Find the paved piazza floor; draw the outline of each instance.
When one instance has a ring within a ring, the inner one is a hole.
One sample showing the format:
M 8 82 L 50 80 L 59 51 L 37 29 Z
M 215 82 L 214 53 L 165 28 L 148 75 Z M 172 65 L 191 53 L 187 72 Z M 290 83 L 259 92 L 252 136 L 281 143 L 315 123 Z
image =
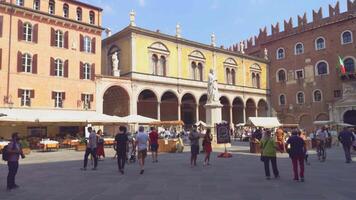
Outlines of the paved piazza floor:
M 252 155 L 248 153 L 247 143 L 236 142 L 231 149 L 233 157 L 229 159 L 217 158 L 217 152 L 212 155 L 211 167 L 203 167 L 202 162 L 203 156 L 199 155 L 199 165 L 195 168 L 190 168 L 189 161 L 189 152 L 172 154 L 159 154 L 159 163 L 153 163 L 148 160 L 144 175 L 139 175 L 139 164 L 131 164 L 126 167 L 125 175 L 121 175 L 117 171 L 116 161 L 109 158 L 99 162 L 99 171 L 81 171 L 83 152 L 76 152 L 72 150 L 62 150 L 48 153 L 34 152 L 21 162 L 20 170 L 17 176 L 17 182 L 22 188 L 9 192 L 5 191 L 5 184 L 7 168 L 2 160 L 0 166 L 0 199 L 14 199 L 55 200 L 59 199 L 72 200 L 110 199 L 137 200 L 178 200 L 182 199 L 207 200 L 267 199 L 310 199 L 314 200 L 323 199 L 341 200 L 346 199 L 356 199 L 356 157 L 354 153 L 354 164 L 345 164 L 341 147 L 334 147 L 328 150 L 328 157 L 325 163 L 317 162 L 315 152 L 311 152 L 311 165 L 306 167 L 306 183 L 292 182 L 291 161 L 284 155 L 279 155 L 278 164 L 281 176 L 280 180 L 264 180 L 263 165 L 260 161 L 258 155 Z M 114 152 L 108 148 L 106 152 L 111 158 Z

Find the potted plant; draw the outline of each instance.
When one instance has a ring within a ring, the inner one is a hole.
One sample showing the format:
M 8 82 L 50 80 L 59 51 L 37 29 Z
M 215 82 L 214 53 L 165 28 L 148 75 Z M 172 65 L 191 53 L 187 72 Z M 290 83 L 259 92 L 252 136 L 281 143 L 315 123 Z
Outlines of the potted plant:
M 26 156 L 27 155 L 31 153 L 30 145 L 29 143 L 26 139 L 22 139 L 21 141 L 20 139 L 20 144 L 23 152 Z
M 75 150 L 76 148 L 76 151 L 85 151 L 86 150 L 86 146 L 87 142 L 86 138 L 82 137 L 84 138 L 79 138 L 79 142 L 77 146 L 76 144 Z

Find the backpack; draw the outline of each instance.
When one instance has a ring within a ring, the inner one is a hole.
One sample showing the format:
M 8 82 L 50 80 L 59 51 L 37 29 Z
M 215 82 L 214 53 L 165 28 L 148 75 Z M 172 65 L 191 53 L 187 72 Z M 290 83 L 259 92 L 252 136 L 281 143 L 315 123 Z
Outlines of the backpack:
M 7 145 L 3 147 L 2 152 L 2 158 L 4 161 L 8 161 L 9 158 L 8 145 Z

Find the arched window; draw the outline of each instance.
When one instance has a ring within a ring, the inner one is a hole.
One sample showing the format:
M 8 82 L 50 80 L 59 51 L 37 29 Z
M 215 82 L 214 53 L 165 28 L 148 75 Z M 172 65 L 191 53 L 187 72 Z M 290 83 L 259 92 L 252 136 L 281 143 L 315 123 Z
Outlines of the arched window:
M 158 75 L 158 56 L 155 54 L 153 54 L 152 57 L 152 63 L 153 73 L 154 75 Z
M 84 39 L 84 51 L 88 53 L 91 53 L 92 49 L 91 38 L 87 36 L 85 36 Z
M 252 77 L 252 87 L 256 87 L 257 85 L 256 78 L 256 74 L 254 73 L 252 73 L 251 77 L 252 75 L 251 79 Z
M 198 69 L 197 67 L 198 71 L 198 76 L 200 77 L 198 77 L 200 81 L 203 81 L 203 64 L 202 63 L 198 63 Z
M 285 58 L 285 52 L 283 48 L 279 48 L 278 50 L 277 48 L 277 54 L 276 52 L 277 56 L 276 57 L 278 60 L 281 59 Z
M 234 85 L 236 85 L 236 73 L 234 69 L 231 70 L 231 77 L 233 86 Z
M 322 101 L 322 94 L 320 90 L 315 90 L 313 93 L 313 98 L 314 102 L 318 102 Z
M 91 79 L 91 69 L 90 64 L 86 63 L 84 65 L 84 79 L 89 80 Z
M 295 55 L 300 55 L 304 53 L 304 45 L 301 43 L 297 43 L 295 46 Z
M 327 62 L 323 61 L 319 61 L 316 66 L 316 75 L 324 75 L 328 74 L 328 66 Z
M 348 30 L 346 31 L 344 31 L 341 35 L 341 44 L 349 44 L 353 42 L 353 39 L 352 32 Z
M 82 21 L 82 10 L 79 6 L 76 11 L 77 21 Z
M 64 43 L 63 32 L 59 30 L 56 30 L 55 33 L 55 41 L 56 47 L 62 48 L 64 47 Z
M 279 71 L 278 69 L 277 76 L 277 82 L 282 82 L 286 81 L 286 71 L 284 69 L 280 69 Z
M 256 75 L 256 88 L 260 89 L 261 85 L 260 87 L 260 75 L 258 72 Z
M 69 8 L 68 4 L 64 4 L 63 7 L 63 17 L 68 18 L 69 16 Z
M 318 50 L 325 49 L 325 39 L 322 37 L 320 37 L 316 39 L 315 42 L 315 49 Z
M 161 56 L 160 59 L 160 67 L 158 73 L 158 75 L 165 76 L 166 76 L 166 60 L 165 56 Z
M 282 105 L 286 105 L 286 98 L 284 94 L 281 94 L 279 97 L 279 104 Z
M 232 83 L 230 81 L 230 77 L 231 73 L 230 75 L 230 69 L 228 68 L 226 68 L 226 83 L 228 84 Z
M 40 0 L 34 0 L 33 3 L 33 9 L 36 10 L 40 10 Z
M 89 20 L 90 24 L 95 24 L 95 13 L 92 11 L 90 11 L 89 14 Z
M 355 73 L 355 64 L 354 59 L 350 58 L 348 58 L 344 60 L 344 64 L 346 72 L 347 73 Z
M 31 73 L 32 71 L 32 58 L 30 54 L 26 53 L 22 55 L 22 71 L 24 72 Z
M 33 32 L 32 25 L 29 23 L 24 23 L 23 32 L 23 37 L 25 41 L 31 42 L 32 40 L 32 32 L 33 34 L 32 30 Z
M 63 61 L 59 59 L 56 59 L 55 62 L 55 76 L 62 77 L 64 76 Z
M 55 4 L 54 0 L 49 0 L 49 4 L 48 9 L 49 14 L 53 14 L 51 15 L 55 14 Z
M 298 92 L 296 96 L 297 100 L 297 104 L 304 104 L 305 100 L 304 99 L 304 93 L 302 92 Z
M 197 74 L 196 72 L 197 70 L 197 66 L 195 62 L 192 62 L 191 64 L 192 78 L 194 80 L 198 79 L 197 78 Z
M 16 0 L 16 5 L 20 6 L 24 6 L 24 0 Z

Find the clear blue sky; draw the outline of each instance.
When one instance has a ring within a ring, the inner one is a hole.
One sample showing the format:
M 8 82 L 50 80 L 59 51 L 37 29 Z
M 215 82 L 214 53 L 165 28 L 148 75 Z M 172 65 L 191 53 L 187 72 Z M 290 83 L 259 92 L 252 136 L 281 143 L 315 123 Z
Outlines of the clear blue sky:
M 103 16 L 103 26 L 111 28 L 114 33 L 119 31 L 126 27 L 129 23 L 129 13 L 132 9 L 136 11 L 136 22 L 137 26 L 154 31 L 158 29 L 167 34 L 174 35 L 176 23 L 179 22 L 182 28 L 182 37 L 206 44 L 210 44 L 210 36 L 213 31 L 216 34 L 218 46 L 224 45 L 225 47 L 259 33 L 259 28 L 266 26 L 270 33 L 270 25 L 279 22 L 283 30 L 283 20 L 293 16 L 294 26 L 297 22 L 297 15 L 307 12 L 308 22 L 312 20 L 312 9 L 318 10 L 320 6 L 323 7 L 323 16 L 328 16 L 328 4 L 336 5 L 337 0 L 80 0 L 98 6 L 104 9 Z M 346 10 L 346 0 L 340 0 L 340 7 L 342 13 Z

